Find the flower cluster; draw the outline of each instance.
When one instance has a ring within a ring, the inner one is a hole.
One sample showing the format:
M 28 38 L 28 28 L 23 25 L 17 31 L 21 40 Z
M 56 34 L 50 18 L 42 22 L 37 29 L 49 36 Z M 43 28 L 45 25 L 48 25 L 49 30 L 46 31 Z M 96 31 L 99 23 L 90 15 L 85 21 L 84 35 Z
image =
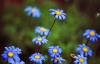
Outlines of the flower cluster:
M 39 45 L 41 45 L 45 43 L 47 43 L 48 40 L 46 38 L 47 34 L 48 36 L 49 30 L 43 27 L 37 26 L 35 29 L 35 33 L 36 33 L 40 34 L 41 35 L 32 39 L 33 44 L 34 42 Z
M 87 46 L 85 45 L 89 42 L 87 41 L 93 42 L 97 42 L 100 37 L 100 36 L 97 32 L 96 34 L 96 31 L 92 29 L 88 29 L 84 31 L 86 32 L 83 33 L 83 37 L 84 35 L 87 39 L 87 40 L 86 44 L 79 45 L 79 46 L 76 50 L 78 53 L 78 55 L 73 57 L 75 59 L 74 64 L 87 64 L 87 58 L 88 56 L 92 56 L 92 52 L 93 53 L 91 49 Z
M 14 46 L 8 46 L 10 47 L 5 47 L 6 50 L 2 53 L 4 54 L 1 54 L 3 60 L 6 60 L 7 58 L 8 62 L 9 63 L 14 64 L 18 63 L 22 64 L 26 64 L 24 62 L 20 60 L 19 55 L 20 53 L 21 55 L 21 49 L 17 47 L 16 49 Z
M 61 64 L 63 63 L 61 62 L 66 60 L 64 59 L 59 55 L 62 53 L 62 49 L 58 46 L 50 46 L 48 50 L 49 54 L 52 59 L 50 60 L 54 62 L 54 63 L 58 63 L 59 62 Z
M 78 55 L 73 57 L 75 59 L 74 64 L 87 64 L 87 56 L 89 56 L 87 55 L 92 56 L 92 51 L 89 47 L 84 44 L 80 45 L 79 46 L 76 50 L 78 53 Z

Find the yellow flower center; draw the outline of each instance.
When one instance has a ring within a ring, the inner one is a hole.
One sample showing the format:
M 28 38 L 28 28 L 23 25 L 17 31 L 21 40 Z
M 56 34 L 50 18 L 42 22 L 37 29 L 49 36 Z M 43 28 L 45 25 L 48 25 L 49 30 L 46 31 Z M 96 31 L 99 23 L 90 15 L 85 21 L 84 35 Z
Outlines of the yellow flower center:
M 58 15 L 61 15 L 61 12 L 60 11 L 56 11 L 57 16 Z
M 35 58 L 38 59 L 41 57 L 38 55 L 36 55 Z
M 40 37 L 37 39 L 40 41 L 43 39 Z
M 91 36 L 94 36 L 95 34 L 92 30 L 90 33 Z
M 81 49 L 85 52 L 88 52 L 88 49 L 85 47 Z
M 37 10 L 32 9 L 31 12 L 33 12 L 33 13 Z
M 84 59 L 83 58 L 79 58 L 80 63 L 81 62 L 84 62 Z
M 11 52 L 9 52 L 8 55 L 10 57 L 12 57 L 14 54 Z
M 58 51 L 55 47 L 53 50 L 54 53 L 58 52 Z
M 58 56 L 56 59 L 57 60 L 59 60 Z
M 44 32 L 47 30 L 44 28 L 40 28 L 41 31 Z

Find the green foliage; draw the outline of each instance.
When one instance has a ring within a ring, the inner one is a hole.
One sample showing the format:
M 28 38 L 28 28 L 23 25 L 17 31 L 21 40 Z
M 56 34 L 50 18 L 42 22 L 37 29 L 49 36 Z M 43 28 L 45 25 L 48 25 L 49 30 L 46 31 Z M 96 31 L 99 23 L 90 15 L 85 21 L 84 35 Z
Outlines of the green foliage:
M 57 6 L 54 2 L 47 0 L 43 2 L 40 3 L 42 4 L 38 4 L 35 0 L 25 0 L 23 6 L 15 5 L 17 6 L 7 6 L 4 8 L 8 10 L 8 8 L 13 10 L 13 12 L 9 11 L 4 14 L 3 19 L 4 17 L 4 22 L 5 24 L 2 31 L 3 31 L 6 36 L 8 37 L 9 41 L 9 42 L 5 44 L 8 45 L 15 45 L 20 47 L 20 49 L 21 47 L 24 55 L 25 53 L 30 52 L 26 49 L 28 48 L 33 48 L 36 49 L 34 43 L 32 43 L 32 38 L 39 36 L 37 35 L 39 34 L 35 34 L 34 29 L 37 26 L 42 26 L 49 29 L 51 26 L 54 20 L 54 17 L 53 16 L 49 16 L 49 9 L 52 8 L 59 8 L 59 6 Z M 56 22 L 48 38 L 48 43 L 43 45 L 42 49 L 41 50 L 43 51 L 41 51 L 45 56 L 48 61 L 47 63 L 51 61 L 50 60 L 47 53 L 48 47 L 54 45 L 58 45 L 62 48 L 63 52 L 62 57 L 65 57 L 66 61 L 69 57 L 70 59 L 70 53 L 76 53 L 76 51 L 75 51 L 78 46 L 79 43 L 85 42 L 85 39 L 82 38 L 82 36 L 83 30 L 81 29 L 85 28 L 84 25 L 90 21 L 88 17 L 84 14 L 78 11 L 78 10 L 74 3 L 72 5 L 68 6 L 67 7 L 69 8 L 65 8 L 64 12 L 65 10 L 67 14 L 67 19 L 63 21 L 56 20 Z M 32 6 L 38 6 L 36 7 L 40 8 L 41 14 L 42 12 L 41 18 L 37 19 L 38 18 L 31 18 L 31 21 L 29 21 L 29 17 L 28 17 L 26 12 L 24 12 L 24 9 L 27 5 Z M 93 59 L 89 60 L 92 62 L 89 63 L 91 64 L 95 64 L 96 61 L 94 61 L 95 59 Z M 100 59 L 96 60 L 100 63 Z M 29 53 L 30 56 L 33 53 Z M 80 41 L 81 38 L 81 40 L 83 39 L 83 41 Z M 69 61 L 67 61 L 67 63 L 68 64 Z M 30 22 L 30 24 L 27 23 Z M 31 50 L 35 51 L 33 49 Z M 66 62 L 64 63 L 65 64 L 66 64 Z M 67 1 L 69 0 L 65 0 Z M 88 26 L 87 27 L 88 29 Z M 94 60 L 92 61 L 91 60 L 92 60 Z

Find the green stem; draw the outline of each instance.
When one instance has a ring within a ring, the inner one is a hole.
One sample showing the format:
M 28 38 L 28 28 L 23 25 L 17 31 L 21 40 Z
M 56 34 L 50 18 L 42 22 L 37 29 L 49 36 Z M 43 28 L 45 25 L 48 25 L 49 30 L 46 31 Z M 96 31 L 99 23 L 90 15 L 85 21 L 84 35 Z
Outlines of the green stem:
M 51 26 L 51 27 L 46 37 L 47 39 L 48 37 L 48 36 L 50 33 L 55 23 L 56 19 L 55 19 Z M 37 49 L 38 47 L 38 51 L 40 51 L 40 49 L 42 46 L 43 45 L 39 46 L 38 44 Z
M 48 34 L 47 34 L 46 38 L 48 38 L 48 36 L 50 33 L 55 23 L 56 19 L 55 19 L 50 29 Z
M 90 29 L 93 29 L 95 24 L 96 24 L 96 18 L 94 18 L 94 20 L 92 22 Z M 88 45 L 89 41 L 89 40 L 88 38 L 85 44 L 86 45 Z

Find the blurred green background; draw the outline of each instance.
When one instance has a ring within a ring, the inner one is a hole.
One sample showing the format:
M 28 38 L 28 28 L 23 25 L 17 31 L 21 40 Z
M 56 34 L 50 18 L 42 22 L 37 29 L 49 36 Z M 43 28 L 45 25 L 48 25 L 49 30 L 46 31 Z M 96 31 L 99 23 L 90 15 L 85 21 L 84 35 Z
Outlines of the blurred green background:
M 32 64 L 29 60 L 29 56 L 31 56 L 31 54 L 35 53 L 36 48 L 36 44 L 33 44 L 32 42 L 32 38 L 39 36 L 37 35 L 39 34 L 35 34 L 34 29 L 37 26 L 42 26 L 49 29 L 51 26 L 54 20 L 54 17 L 49 15 L 49 9 L 52 8 L 59 9 L 63 9 L 67 16 L 66 20 L 62 21 L 57 20 L 51 32 L 51 33 L 48 38 L 48 43 L 43 45 L 40 51 L 40 53 L 44 55 L 46 58 L 46 62 L 43 62 L 43 64 L 47 64 L 47 63 L 51 64 L 50 58 L 48 54 L 48 48 L 49 46 L 58 45 L 62 48 L 63 51 L 61 55 L 65 60 L 66 58 L 66 62 L 63 62 L 63 64 L 73 64 L 73 62 L 71 62 L 70 54 L 73 53 L 77 54 L 77 52 L 75 51 L 79 44 L 85 43 L 86 41 L 86 40 L 82 35 L 85 29 L 91 28 L 90 27 L 93 21 L 93 20 L 95 17 L 97 22 L 94 27 L 94 28 L 100 35 L 100 17 L 97 18 L 96 17 L 96 15 L 99 11 L 100 14 L 100 0 L 1 0 L 0 3 L 0 40 L 0 54 L 2 54 L 5 49 L 3 48 L 6 46 L 11 46 L 13 45 L 22 49 L 22 53 L 20 56 L 21 59 L 27 64 Z M 99 42 L 95 43 L 89 43 L 88 45 L 93 51 L 94 52 L 92 57 L 90 58 L 89 56 L 88 60 L 88 64 L 100 64 L 100 52 L 99 50 L 100 46 Z M 25 11 L 24 13 L 24 10 L 26 6 L 35 6 L 39 8 L 42 14 L 40 18 L 31 18 L 31 22 L 28 26 L 29 17 Z M 0 64 L 5 64 L 6 61 L 3 61 L 1 58 L 0 60 Z

